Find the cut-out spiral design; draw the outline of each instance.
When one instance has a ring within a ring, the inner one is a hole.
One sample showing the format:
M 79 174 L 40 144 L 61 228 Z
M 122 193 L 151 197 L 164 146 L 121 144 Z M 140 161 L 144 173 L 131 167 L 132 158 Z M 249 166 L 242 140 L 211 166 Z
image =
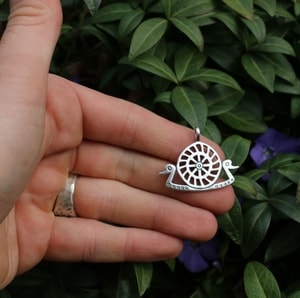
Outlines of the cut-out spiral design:
M 187 147 L 185 149 L 180 155 L 177 161 L 177 171 L 181 178 L 185 183 L 191 187 L 199 189 L 206 188 L 210 186 L 215 183 L 219 176 L 222 168 L 222 163 L 216 151 L 212 147 L 206 144 L 199 141 L 193 143 Z

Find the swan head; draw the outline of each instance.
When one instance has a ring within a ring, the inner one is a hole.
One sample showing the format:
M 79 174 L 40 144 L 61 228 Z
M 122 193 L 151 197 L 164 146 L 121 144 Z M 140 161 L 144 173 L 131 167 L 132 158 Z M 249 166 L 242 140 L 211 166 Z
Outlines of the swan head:
M 167 174 L 171 173 L 176 170 L 176 167 L 172 164 L 168 164 L 165 166 L 165 170 L 161 172 L 158 173 L 160 174 Z
M 236 169 L 240 167 L 238 166 L 236 166 L 232 165 L 232 161 L 229 159 L 227 159 L 223 161 L 223 168 L 232 169 Z

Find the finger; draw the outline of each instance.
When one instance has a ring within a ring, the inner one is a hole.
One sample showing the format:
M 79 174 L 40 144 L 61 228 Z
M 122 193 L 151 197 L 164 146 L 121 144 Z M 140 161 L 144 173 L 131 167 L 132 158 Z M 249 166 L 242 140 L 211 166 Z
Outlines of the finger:
M 0 88 L 1 92 L 0 105 L 0 133 L 1 137 L 0 152 L 0 162 L 2 170 L 0 176 L 0 222 L 10 209 L 24 188 L 40 157 L 43 138 L 47 77 L 51 56 L 58 36 L 61 19 L 61 14 L 59 1 L 35 0 L 13 0 L 11 4 L 11 10 L 8 23 L 0 44 Z
M 194 133 L 191 129 L 173 123 L 148 111 L 140 106 L 118 99 L 111 97 L 75 84 L 73 84 L 82 103 L 84 137 L 91 140 L 100 141 L 140 151 L 168 160 L 175 160 L 180 152 L 184 148 L 195 140 Z M 217 145 L 203 136 L 200 140 L 207 143 L 216 149 L 221 157 L 223 157 L 223 152 Z
M 156 193 L 175 198 L 191 205 L 210 210 L 212 212 L 218 214 L 226 212 L 232 206 L 234 198 L 234 193 L 232 187 L 228 187 L 211 191 L 195 192 L 185 192 L 177 191 L 167 188 L 165 184 L 166 180 L 165 176 L 159 175 L 159 172 L 163 170 L 167 161 L 151 156 L 105 144 L 101 144 L 93 142 L 85 142 L 78 148 L 75 161 L 72 171 L 84 176 L 105 178 L 122 182 L 136 188 L 144 190 L 149 192 Z
M 61 7 L 59 1 L 35 0 L 10 0 L 10 12 L 7 26 L 1 40 L 0 53 L 1 73 L 8 77 L 17 78 L 23 76 L 23 78 L 28 80 L 29 85 L 35 84 L 39 81 L 41 74 L 45 80 L 48 71 L 50 62 L 60 31 L 62 16 Z M 28 85 L 27 91 L 33 92 Z M 13 67 L 15 65 L 18 67 Z
M 55 220 L 52 237 L 50 241 L 46 255 L 46 259 L 62 261 L 109 262 L 134 261 L 154 261 L 166 259 L 174 257 L 178 255 L 182 249 L 182 242 L 175 238 L 158 232 L 140 229 L 116 227 L 98 221 L 79 218 L 70 218 L 56 217 Z
M 80 177 L 77 182 L 75 194 L 75 204 L 76 212 L 79 217 L 91 218 L 106 222 L 122 225 L 153 230 L 180 238 L 201 241 L 206 241 L 212 238 L 216 232 L 217 226 L 215 216 L 209 211 L 191 206 L 170 198 L 136 189 L 122 183 L 105 179 L 97 179 Z
M 1 93 L 1 99 L 0 103 L 5 105 L 2 111 L 5 116 L 7 113 L 18 112 L 22 109 L 20 116 L 30 116 L 28 114 L 31 110 L 30 119 L 26 118 L 25 125 L 29 120 L 33 121 L 36 117 L 31 117 L 37 112 L 44 117 L 44 108 L 46 97 L 47 78 L 51 59 L 60 31 L 60 27 L 62 18 L 61 7 L 58 0 L 51 1 L 43 0 L 11 0 L 10 13 L 7 26 L 1 40 L 0 49 L 0 61 L 1 65 L 0 76 L 0 86 L 5 87 Z M 13 119 L 17 118 L 17 114 L 13 114 Z

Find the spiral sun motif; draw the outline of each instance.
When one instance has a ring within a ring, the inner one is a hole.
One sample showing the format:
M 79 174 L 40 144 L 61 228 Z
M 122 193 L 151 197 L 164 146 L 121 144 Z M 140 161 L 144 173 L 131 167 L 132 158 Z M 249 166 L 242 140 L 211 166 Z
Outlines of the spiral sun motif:
M 210 146 L 204 143 L 197 141 L 186 147 L 184 151 L 180 155 L 177 162 L 177 171 L 181 178 L 185 183 L 191 187 L 200 189 L 208 187 L 215 183 L 219 176 L 222 168 L 222 164 L 220 158 L 215 150 Z

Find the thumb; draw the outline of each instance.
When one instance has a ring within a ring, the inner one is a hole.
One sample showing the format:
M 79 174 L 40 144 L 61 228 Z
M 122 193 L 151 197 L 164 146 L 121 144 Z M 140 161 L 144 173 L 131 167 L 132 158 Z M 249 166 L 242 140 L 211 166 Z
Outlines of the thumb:
M 29 73 L 39 77 L 41 73 L 45 76 L 48 71 L 49 65 L 60 31 L 62 16 L 60 2 L 57 0 L 10 0 L 10 13 L 7 27 L 2 38 L 0 48 L 0 56 L 1 68 L 6 65 L 5 74 L 21 74 L 25 75 Z M 19 67 L 11 67 L 17 63 Z
M 47 84 L 47 78 L 52 55 L 59 35 L 62 18 L 61 6 L 59 0 L 10 0 L 10 13 L 7 26 L 0 42 L 0 134 L 1 138 L 0 149 L 0 222 L 6 216 L 24 189 L 41 157 L 44 134 Z

